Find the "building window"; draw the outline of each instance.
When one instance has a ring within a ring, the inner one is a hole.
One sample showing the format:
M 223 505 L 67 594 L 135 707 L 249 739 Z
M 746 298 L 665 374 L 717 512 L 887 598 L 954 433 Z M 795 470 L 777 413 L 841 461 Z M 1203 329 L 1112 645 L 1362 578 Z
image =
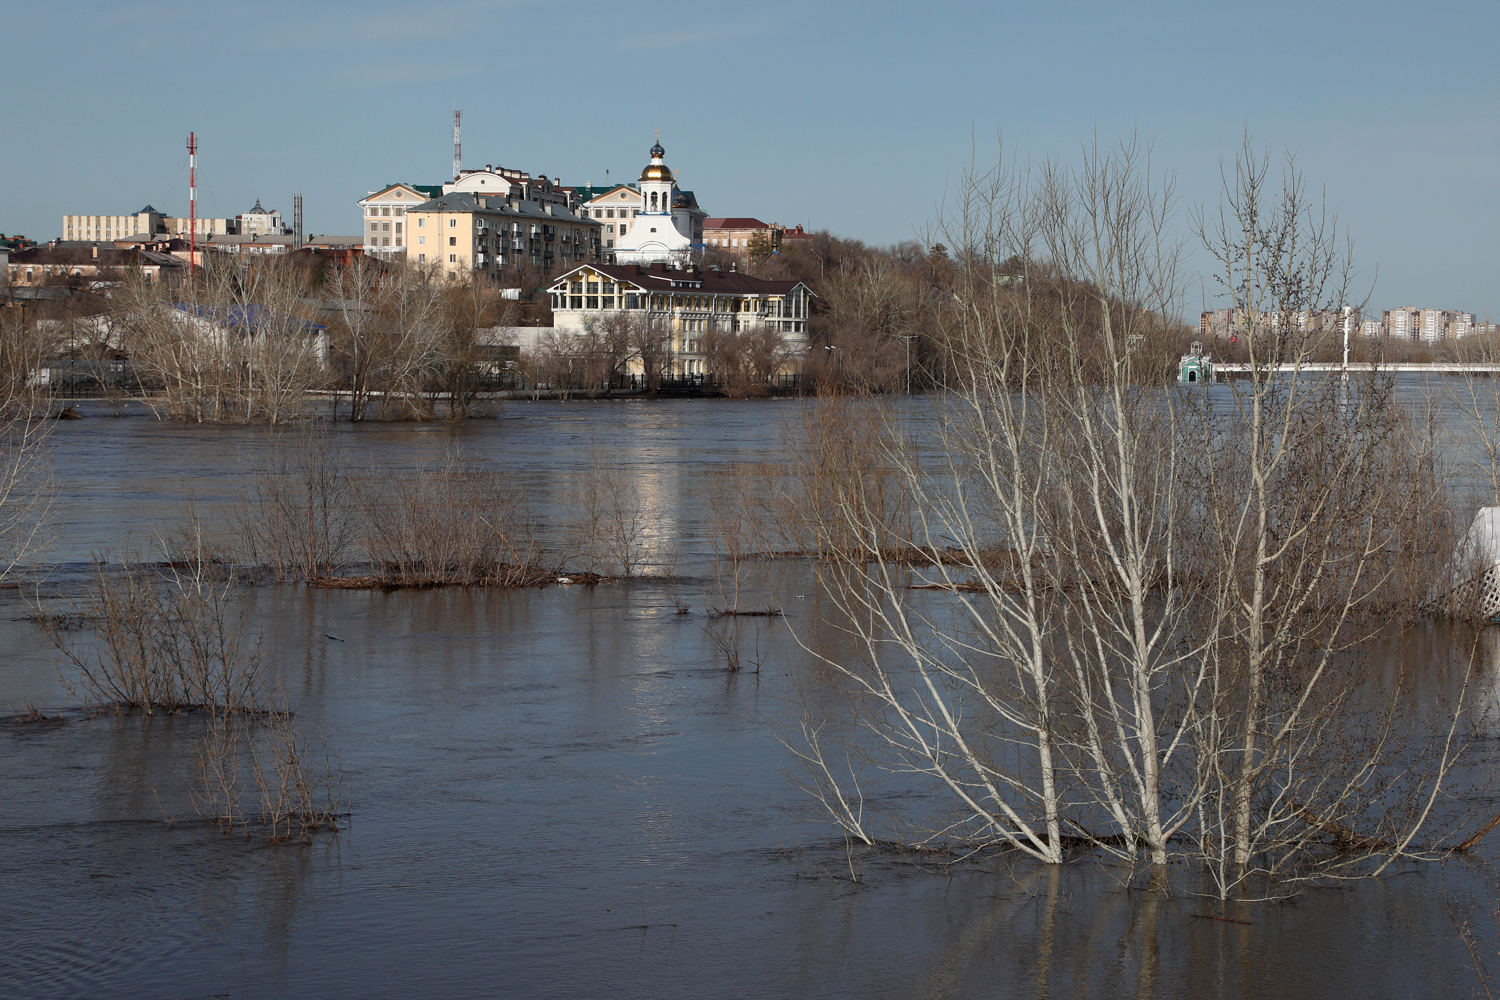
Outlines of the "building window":
M 373 222 L 369 224 L 371 232 L 379 232 L 379 223 Z
M 571 282 L 571 286 L 570 291 L 575 294 L 582 294 L 583 290 L 583 282 L 580 280 Z
M 592 309 L 599 309 L 599 298 L 595 295 L 587 296 L 587 308 Z
M 425 218 L 418 218 L 418 228 L 425 228 Z
M 627 225 L 623 223 L 619 224 L 619 234 L 622 236 L 626 234 L 627 229 Z
M 456 237 L 449 237 L 449 246 L 456 246 L 457 242 Z
M 570 296 L 570 308 L 575 309 L 581 309 L 583 305 L 583 297 L 574 295 L 576 296 Z
M 390 216 L 390 207 L 384 207 L 381 214 L 384 216 Z
M 423 236 L 419 236 L 419 245 L 425 245 L 425 235 L 421 235 Z
M 449 228 L 457 228 L 457 218 L 449 218 Z
M 398 247 L 402 246 L 402 237 L 398 235 L 395 238 L 395 245 Z
M 631 217 L 633 218 L 638 216 L 640 210 L 636 209 L 631 209 Z
M 456 255 L 450 254 L 449 257 L 449 263 L 456 263 L 457 259 Z
M 627 294 L 624 296 L 625 308 L 628 309 L 635 309 L 639 308 L 639 297 L 635 294 Z
M 420 262 L 424 263 L 426 261 L 426 257 L 425 253 L 421 253 L 418 258 Z
M 603 308 L 611 310 L 615 308 L 615 296 L 605 296 L 602 301 Z
M 606 241 L 607 248 L 613 248 L 616 242 L 612 239 Z
M 382 246 L 390 246 L 390 237 L 384 237 L 382 240 Z
M 587 293 L 591 295 L 597 295 L 599 292 L 599 283 L 596 281 L 591 281 L 587 283 Z
M 390 227 L 392 225 L 388 222 L 382 223 L 382 232 L 390 232 Z
M 402 223 L 398 222 L 395 225 L 395 232 L 398 234 L 402 233 Z

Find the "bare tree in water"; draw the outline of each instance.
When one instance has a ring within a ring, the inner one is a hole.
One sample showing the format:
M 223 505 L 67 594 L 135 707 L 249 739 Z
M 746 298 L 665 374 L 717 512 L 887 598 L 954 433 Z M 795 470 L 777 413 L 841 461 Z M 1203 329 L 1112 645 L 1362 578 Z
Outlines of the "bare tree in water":
M 1175 854 L 1201 860 L 1225 896 L 1255 879 L 1292 880 L 1377 874 L 1397 857 L 1428 854 L 1446 828 L 1435 808 L 1461 747 L 1455 732 L 1462 705 L 1424 716 L 1401 691 L 1360 688 L 1363 649 L 1377 628 L 1416 609 L 1442 509 L 1428 450 L 1414 445 L 1421 434 L 1378 379 L 1354 388 L 1260 367 L 1228 396 L 1185 393 L 1167 380 L 1180 331 L 1178 257 L 1170 178 L 1152 174 L 1144 151 L 1131 144 L 1089 151 L 1079 168 L 971 174 L 941 237 L 955 252 L 954 286 L 936 335 L 950 360 L 956 384 L 929 421 L 886 415 L 862 438 L 868 458 L 798 511 L 816 520 L 822 578 L 839 627 L 859 651 L 822 658 L 855 696 L 861 755 L 895 774 L 925 776 L 941 793 L 930 816 L 902 818 L 924 839 L 964 847 L 1004 845 L 1050 863 L 1064 860 L 1071 844 L 1161 866 Z M 1268 350 L 1278 363 L 1307 358 L 1292 313 L 1340 305 L 1342 296 L 1306 297 L 1331 245 L 1315 233 L 1312 265 L 1299 255 L 1309 219 L 1296 182 L 1289 180 L 1264 216 L 1232 209 L 1221 244 L 1281 227 L 1283 250 L 1225 259 L 1249 261 L 1228 280 L 1237 291 L 1264 285 L 1273 293 L 1251 307 L 1287 314 Z M 890 519 L 870 498 L 891 478 L 910 496 L 911 525 L 893 539 Z M 1263 193 L 1263 173 L 1249 168 L 1225 196 L 1235 207 Z M 837 768 L 812 767 L 823 802 L 858 802 L 848 789 L 829 786 Z M 823 738 L 798 744 L 805 760 L 828 760 Z M 830 423 L 813 436 L 831 441 L 840 431 Z M 823 720 L 809 719 L 802 733 L 823 732 Z M 1396 737 L 1424 732 L 1419 746 Z

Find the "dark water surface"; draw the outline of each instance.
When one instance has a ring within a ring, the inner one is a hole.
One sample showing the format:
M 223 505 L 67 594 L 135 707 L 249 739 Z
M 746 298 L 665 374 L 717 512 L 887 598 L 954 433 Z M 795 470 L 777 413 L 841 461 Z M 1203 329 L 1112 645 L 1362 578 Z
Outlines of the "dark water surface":
M 265 586 L 245 591 L 246 614 L 264 632 L 266 659 L 301 719 L 319 720 L 352 785 L 352 826 L 311 846 L 271 845 L 223 835 L 195 821 L 189 794 L 199 718 L 85 718 L 70 710 L 65 724 L 0 724 L 0 982 L 2 997 L 1289 997 L 1470 997 L 1477 985 L 1450 918 L 1448 898 L 1468 899 L 1479 885 L 1471 868 L 1437 867 L 1234 912 L 1246 924 L 1204 919 L 1217 908 L 1184 892 L 1166 898 L 1088 862 L 1052 870 L 997 862 L 940 875 L 897 855 L 846 851 L 779 772 L 788 762 L 773 736 L 816 668 L 776 619 L 747 620 L 742 637 L 748 668 L 728 674 L 703 628 L 712 585 L 704 579 L 515 591 L 336 592 Z M 502 419 L 453 427 L 397 425 L 337 429 L 370 463 L 411 467 L 460 441 L 468 454 L 505 468 L 538 496 L 554 497 L 588 441 L 607 449 L 650 482 L 662 537 L 700 554 L 703 484 L 728 462 L 756 460 L 801 403 L 509 404 Z M 264 432 L 97 417 L 58 426 L 58 463 L 66 494 L 55 590 L 91 552 L 144 545 L 179 519 L 187 497 L 212 515 L 269 445 Z M 48 708 L 70 706 L 52 651 L 15 591 L 0 598 L 0 710 L 29 700 Z M 781 564 L 775 588 L 793 626 L 810 626 L 819 609 L 805 566 Z

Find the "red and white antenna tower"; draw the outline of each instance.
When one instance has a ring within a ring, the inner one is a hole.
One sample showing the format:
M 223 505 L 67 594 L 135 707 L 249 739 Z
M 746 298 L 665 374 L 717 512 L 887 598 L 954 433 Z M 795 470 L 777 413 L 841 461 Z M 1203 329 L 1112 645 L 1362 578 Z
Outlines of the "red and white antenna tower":
M 195 133 L 190 132 L 187 142 L 190 160 L 189 210 L 190 226 L 189 241 L 190 245 L 189 262 L 189 273 L 191 274 L 196 258 L 195 246 L 196 242 L 195 183 L 196 152 L 197 148 Z

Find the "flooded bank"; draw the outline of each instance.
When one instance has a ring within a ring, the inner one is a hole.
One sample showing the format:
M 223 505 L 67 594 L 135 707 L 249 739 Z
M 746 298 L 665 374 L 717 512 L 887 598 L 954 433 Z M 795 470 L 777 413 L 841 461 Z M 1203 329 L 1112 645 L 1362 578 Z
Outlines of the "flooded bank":
M 385 465 L 417 464 L 460 440 L 468 453 L 505 468 L 541 497 L 555 496 L 590 434 L 642 472 L 660 500 L 658 530 L 689 554 L 681 579 L 522 590 L 323 591 L 295 586 L 250 587 L 239 595 L 249 622 L 265 636 L 265 661 L 301 718 L 319 722 L 351 783 L 353 816 L 345 832 L 298 847 L 227 837 L 193 818 L 191 754 L 204 722 L 195 716 L 82 718 L 59 682 L 56 653 L 15 591 L 0 597 L 0 708 L 32 701 L 67 722 L 0 725 L 0 995 L 221 996 L 855 997 L 1084 996 L 1387 997 L 1468 995 L 1476 984 L 1448 909 L 1482 888 L 1472 866 L 1429 867 L 1345 888 L 1315 889 L 1282 903 L 1221 910 L 1183 879 L 1170 897 L 1144 890 L 1139 876 L 1087 861 L 1048 870 L 999 856 L 938 872 L 916 855 L 846 847 L 788 781 L 775 727 L 793 718 L 818 664 L 789 634 L 823 614 L 806 564 L 777 564 L 753 584 L 788 617 L 741 621 L 748 662 L 730 674 L 706 626 L 716 587 L 704 572 L 703 482 L 730 463 L 758 459 L 798 403 L 511 404 L 499 420 L 452 426 L 393 425 L 338 429 Z M 267 441 L 265 432 L 98 418 L 59 427 L 58 462 L 66 498 L 51 593 L 67 593 L 91 553 L 147 540 L 176 521 L 189 497 L 211 516 Z M 1434 633 L 1393 654 L 1414 657 L 1446 641 Z

